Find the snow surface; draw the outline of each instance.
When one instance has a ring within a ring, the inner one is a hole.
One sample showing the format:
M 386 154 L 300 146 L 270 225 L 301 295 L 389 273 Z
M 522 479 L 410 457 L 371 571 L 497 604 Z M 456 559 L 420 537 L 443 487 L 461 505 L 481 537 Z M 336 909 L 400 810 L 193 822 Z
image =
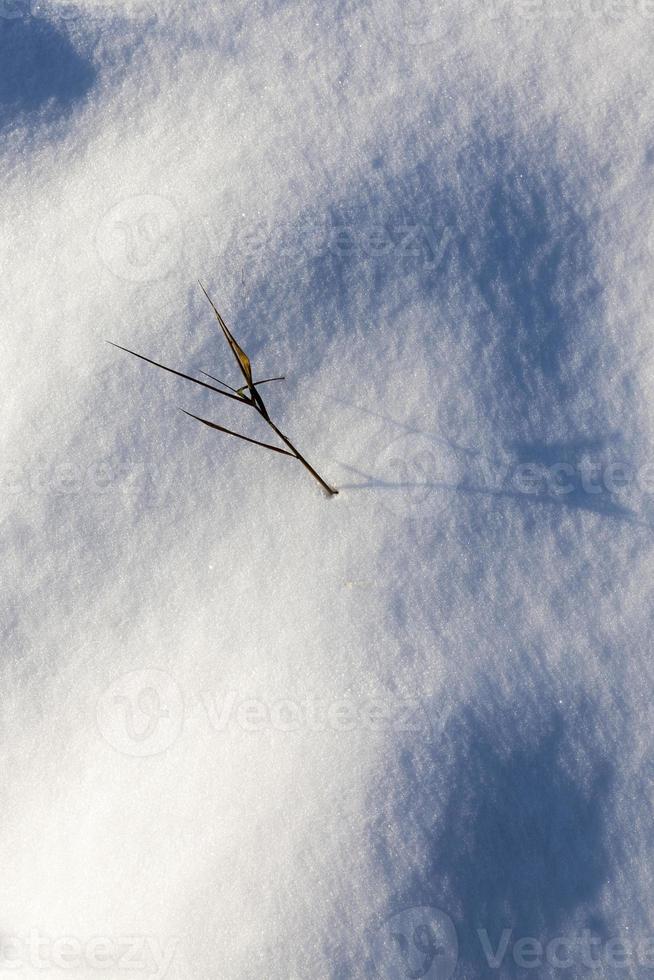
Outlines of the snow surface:
M 314 978 L 651 977 L 653 968 L 651 562 L 654 545 L 651 305 L 654 258 L 653 4 L 645 0 L 423 0 L 129 3 L 0 2 L 0 161 L 2 168 L 3 611 L 0 971 L 23 977 Z M 261 376 L 285 372 L 287 381 L 266 388 L 269 410 L 340 495 L 329 501 L 299 464 L 205 429 L 177 410 L 181 407 L 262 438 L 265 432 L 247 410 L 150 367 L 104 343 L 109 339 L 183 370 L 206 370 L 235 384 L 234 368 L 196 279 L 203 280 Z M 549 950 L 535 969 L 525 970 L 514 943 L 530 938 Z M 592 941 L 593 969 L 584 963 L 583 936 Z M 488 960 L 511 929 L 496 967 Z

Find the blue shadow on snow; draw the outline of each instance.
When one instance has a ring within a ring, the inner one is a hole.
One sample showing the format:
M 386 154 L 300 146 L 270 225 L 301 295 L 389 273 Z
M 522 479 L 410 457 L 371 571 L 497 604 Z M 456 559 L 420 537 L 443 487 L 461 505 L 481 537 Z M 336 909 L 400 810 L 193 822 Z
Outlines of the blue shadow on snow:
M 49 121 L 64 117 L 89 91 L 95 79 L 95 71 L 92 65 L 76 51 L 63 28 L 59 30 L 46 20 L 32 17 L 28 19 L 0 20 L 0 128 L 5 128 L 13 122 L 24 118 L 29 123 L 36 117 L 44 116 Z

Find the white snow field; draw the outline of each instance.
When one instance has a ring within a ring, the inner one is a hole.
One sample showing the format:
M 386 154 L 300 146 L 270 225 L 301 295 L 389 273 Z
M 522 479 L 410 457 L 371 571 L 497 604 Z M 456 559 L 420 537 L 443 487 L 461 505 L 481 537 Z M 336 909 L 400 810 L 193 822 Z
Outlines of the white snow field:
M 654 531 L 653 290 L 654 254 L 654 4 L 648 0 L 378 0 L 139 3 L 3 0 L 0 4 L 0 165 L 2 169 L 2 603 L 0 976 L 241 980 L 561 977 L 646 978 L 654 976 L 652 657 Z M 300 464 L 199 425 L 182 408 L 262 440 L 271 436 L 253 412 L 107 345 L 107 339 L 196 377 L 201 369 L 238 386 L 239 373 L 196 280 L 204 283 L 261 377 L 287 375 L 262 389 L 272 416 L 340 495 L 329 500 Z

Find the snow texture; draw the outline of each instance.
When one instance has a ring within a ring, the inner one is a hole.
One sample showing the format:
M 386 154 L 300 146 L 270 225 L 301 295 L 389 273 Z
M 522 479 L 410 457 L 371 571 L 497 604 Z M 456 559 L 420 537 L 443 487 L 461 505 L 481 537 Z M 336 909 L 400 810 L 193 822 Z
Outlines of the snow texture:
M 0 971 L 22 977 L 293 978 L 647 978 L 654 969 L 652 818 L 654 454 L 652 303 L 654 153 L 652 83 L 654 4 L 646 0 L 260 0 L 250 3 L 1 0 L 0 5 L 0 102 L 2 358 L 2 774 Z M 104 343 L 110 340 L 186 372 L 208 371 L 235 385 L 239 376 L 196 280 L 202 279 L 260 376 L 287 375 L 264 390 L 272 416 L 340 494 L 330 501 L 298 463 L 198 426 L 180 407 L 261 439 L 269 434 L 249 410 L 157 370 Z

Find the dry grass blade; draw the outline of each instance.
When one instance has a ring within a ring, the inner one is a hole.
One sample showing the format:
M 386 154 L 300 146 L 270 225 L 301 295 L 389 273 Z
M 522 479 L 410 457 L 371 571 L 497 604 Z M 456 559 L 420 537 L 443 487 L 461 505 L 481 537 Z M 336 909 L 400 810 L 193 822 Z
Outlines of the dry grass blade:
M 242 349 L 228 328 L 220 313 L 214 304 L 202 283 L 199 282 L 205 296 L 210 304 L 240 368 L 249 387 L 253 387 L 253 381 L 250 361 L 248 357 Z
M 235 432 L 208 420 L 202 418 L 183 409 L 179 409 L 185 414 L 211 428 L 236 437 L 245 441 L 284 455 L 290 456 L 295 459 L 294 454 L 286 450 L 264 442 L 259 441 Z
M 240 390 L 234 388 L 230 385 L 220 379 L 216 377 L 211 375 L 204 371 L 200 371 L 201 374 L 215 381 L 236 394 L 239 394 Z
M 277 376 L 279 377 L 274 377 L 260 380 L 254 383 L 255 387 L 272 382 L 276 382 L 286 380 L 285 376 Z
M 200 380 L 186 374 L 173 369 L 122 346 L 107 340 L 109 344 L 161 369 L 174 375 L 190 381 L 200 386 L 237 401 L 241 402 L 246 400 L 242 396 L 219 389 Z
M 284 380 L 284 376 L 271 377 L 254 383 L 250 359 L 237 342 L 231 333 L 202 283 L 199 284 L 218 321 L 224 336 L 246 382 L 246 386 L 236 389 L 204 371 L 200 373 L 224 387 L 219 388 L 168 367 L 120 345 L 109 342 L 114 346 L 161 369 L 221 395 L 253 407 L 287 448 L 283 448 L 248 437 L 182 409 L 185 414 L 206 426 L 265 449 L 290 457 L 299 461 L 330 496 L 338 495 L 338 491 L 327 483 L 290 441 L 286 435 L 274 424 L 257 389 L 258 385 Z M 244 393 L 249 390 L 249 396 Z
M 237 394 L 241 394 L 247 386 L 236 389 L 220 379 L 204 371 L 200 371 L 201 374 L 221 384 L 225 387 Z M 278 376 L 280 377 L 269 378 L 254 382 L 254 386 L 256 387 L 267 383 L 285 380 L 285 376 Z

